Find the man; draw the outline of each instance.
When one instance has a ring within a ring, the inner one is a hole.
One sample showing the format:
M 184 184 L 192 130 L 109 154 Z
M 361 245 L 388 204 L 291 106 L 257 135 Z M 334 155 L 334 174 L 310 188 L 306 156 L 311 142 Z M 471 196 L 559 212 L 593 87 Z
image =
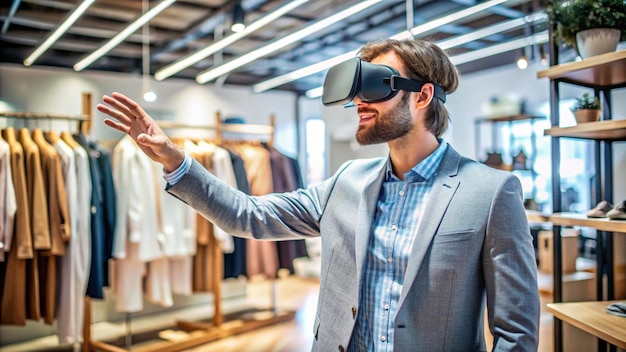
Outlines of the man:
M 322 237 L 322 262 L 319 298 L 314 327 L 313 351 L 478 351 L 486 349 L 483 328 L 486 303 L 494 351 L 536 351 L 538 342 L 539 304 L 534 251 L 523 206 L 520 182 L 514 175 L 493 169 L 461 156 L 441 138 L 447 127 L 448 114 L 444 106 L 446 94 L 454 91 L 458 83 L 458 73 L 443 51 L 432 43 L 420 40 L 387 40 L 365 45 L 357 57 L 330 70 L 325 81 L 324 104 L 353 104 L 358 108 L 359 124 L 356 139 L 360 144 L 387 143 L 390 149 L 388 158 L 348 161 L 329 179 L 317 185 L 289 193 L 250 197 L 223 184 L 173 144 L 149 116 L 133 101 L 118 93 L 102 98 L 111 108 L 99 103 L 98 110 L 114 118 L 105 120 L 106 124 L 132 136 L 152 159 L 163 164 L 169 192 L 192 206 L 206 217 L 231 234 L 250 238 L 279 240 L 318 236 Z

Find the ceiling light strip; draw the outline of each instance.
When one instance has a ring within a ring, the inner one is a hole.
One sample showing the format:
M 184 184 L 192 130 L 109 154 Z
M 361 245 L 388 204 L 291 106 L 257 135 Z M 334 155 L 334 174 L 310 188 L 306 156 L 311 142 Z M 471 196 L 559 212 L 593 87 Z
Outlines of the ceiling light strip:
M 283 75 L 272 78 L 254 85 L 252 88 L 255 93 L 260 93 L 282 85 L 325 70 L 344 60 L 355 56 L 358 50 L 355 50 L 337 57 L 329 59 L 319 63 L 299 69 Z M 486 2 L 423 24 L 397 34 L 391 37 L 391 39 L 402 40 L 408 39 L 443 25 L 448 24 L 461 19 L 465 17 L 470 16 L 494 6 L 498 5 L 511 0 L 492 0 Z M 345 57 L 345 59 L 338 61 L 340 57 Z
M 447 24 L 452 23 L 465 18 L 486 10 L 494 6 L 497 6 L 510 0 L 492 0 L 481 4 L 470 7 L 465 9 L 442 17 L 417 26 L 412 28 L 410 32 L 413 37 L 417 36 L 417 35 L 426 33 L 439 27 Z
M 503 22 L 487 27 L 465 34 L 437 42 L 437 45 L 444 50 L 461 45 L 493 35 L 515 29 L 531 23 L 543 21 L 547 20 L 547 15 L 543 12 Z
M 362 1 L 355 5 L 347 9 L 316 22 L 304 28 L 252 51 L 247 54 L 237 57 L 221 65 L 202 72 L 196 76 L 196 81 L 201 84 L 206 83 L 260 58 L 270 54 L 282 48 L 306 37 L 316 32 L 340 21 L 350 16 L 374 5 L 383 0 L 369 0 L 367 1 Z
M 481 59 L 487 57 L 506 52 L 526 47 L 532 45 L 548 42 L 549 36 L 548 31 L 544 31 L 533 35 L 488 47 L 483 49 L 480 49 L 450 57 L 451 62 L 455 65 L 458 65 Z
M 547 42 L 549 38 L 549 35 L 547 31 L 543 31 L 534 35 L 487 47 L 483 49 L 476 50 L 466 53 L 450 57 L 451 62 L 455 65 L 458 65 L 478 60 L 483 58 L 518 49 L 537 44 L 541 44 Z M 309 98 L 319 98 L 323 93 L 323 87 L 318 87 L 306 91 L 305 96 Z
M 145 13 L 100 47 L 75 64 L 73 68 L 76 71 L 81 71 L 106 54 L 111 50 L 117 46 L 128 37 L 137 31 L 141 27 L 164 10 L 173 4 L 177 0 L 164 0 Z
M 542 13 L 539 13 L 504 22 L 466 34 L 457 36 L 437 43 L 444 50 L 486 37 L 522 26 L 528 23 L 547 19 L 546 15 Z M 252 88 L 255 93 L 259 93 L 276 87 L 288 82 L 294 81 L 322 71 L 337 64 L 355 56 L 359 50 L 355 50 L 332 58 L 264 81 L 254 85 Z
M 155 79 L 159 81 L 163 80 L 181 71 L 207 57 L 221 50 L 261 28 L 310 0 L 299 0 L 292 1 L 265 15 L 249 25 L 241 32 L 232 34 L 200 50 L 190 54 L 160 69 L 155 72 Z
M 85 0 L 78 5 L 58 27 L 45 39 L 43 43 L 34 50 L 22 63 L 26 66 L 30 66 L 62 36 L 94 2 L 96 0 Z
M 275 77 L 256 84 L 252 86 L 252 90 L 256 93 L 260 93 L 290 82 L 294 81 L 325 70 L 331 67 L 356 56 L 359 50 L 353 50 L 353 51 L 331 58 L 309 66 L 307 66 L 280 76 Z

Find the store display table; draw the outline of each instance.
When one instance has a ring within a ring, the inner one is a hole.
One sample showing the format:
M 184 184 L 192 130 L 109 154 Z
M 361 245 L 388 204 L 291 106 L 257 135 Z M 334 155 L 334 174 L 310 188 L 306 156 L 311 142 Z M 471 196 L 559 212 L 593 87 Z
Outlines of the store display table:
M 547 311 L 551 313 L 556 317 L 580 329 L 622 349 L 626 349 L 626 318 L 611 314 L 606 311 L 606 307 L 611 304 L 619 301 L 591 301 L 587 302 L 547 303 Z

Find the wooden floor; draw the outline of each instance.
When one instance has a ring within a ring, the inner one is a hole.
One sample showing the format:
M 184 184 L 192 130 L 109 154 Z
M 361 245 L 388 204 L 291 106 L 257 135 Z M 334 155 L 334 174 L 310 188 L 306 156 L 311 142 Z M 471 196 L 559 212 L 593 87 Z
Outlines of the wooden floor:
M 247 296 L 230 303 L 243 308 L 250 307 L 267 308 L 272 307 L 272 285 L 275 285 L 276 299 L 276 308 L 282 311 L 295 311 L 295 318 L 286 322 L 255 330 L 244 334 L 222 338 L 216 341 L 184 350 L 192 352 L 214 352 L 235 351 L 258 352 L 289 352 L 310 351 L 313 336 L 312 329 L 319 285 L 315 279 L 305 279 L 294 276 L 288 276 L 276 280 L 273 284 L 269 281 L 263 280 L 252 281 L 247 284 Z M 551 314 L 545 312 L 545 305 L 548 300 L 543 300 L 542 308 L 539 352 L 553 352 L 552 331 L 553 318 Z M 53 349 L 40 345 L 23 343 L 18 346 L 7 346 L 0 348 L 0 350 L 9 352 L 30 351 L 49 351 Z M 160 336 L 173 340 L 188 338 L 183 331 L 162 330 Z M 96 335 L 106 332 L 97 329 L 111 330 L 104 327 L 93 326 L 92 333 Z M 174 321 L 171 319 L 183 319 L 185 317 L 171 316 L 162 317 L 163 321 Z M 133 345 L 131 350 L 146 347 Z M 152 317 L 153 322 L 160 317 Z M 489 337 L 488 344 L 492 343 Z M 138 322 L 134 326 L 140 326 Z

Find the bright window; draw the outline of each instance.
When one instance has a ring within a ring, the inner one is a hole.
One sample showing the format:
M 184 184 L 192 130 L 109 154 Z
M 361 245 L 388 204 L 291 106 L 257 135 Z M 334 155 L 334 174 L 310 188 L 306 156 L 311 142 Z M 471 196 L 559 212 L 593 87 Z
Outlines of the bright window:
M 305 180 L 307 185 L 318 183 L 325 179 L 327 176 L 326 129 L 325 122 L 321 119 L 308 119 L 306 122 L 305 133 L 306 149 L 305 153 L 306 161 L 306 173 Z

